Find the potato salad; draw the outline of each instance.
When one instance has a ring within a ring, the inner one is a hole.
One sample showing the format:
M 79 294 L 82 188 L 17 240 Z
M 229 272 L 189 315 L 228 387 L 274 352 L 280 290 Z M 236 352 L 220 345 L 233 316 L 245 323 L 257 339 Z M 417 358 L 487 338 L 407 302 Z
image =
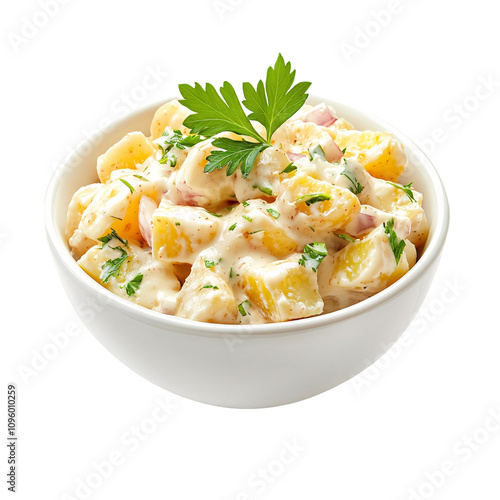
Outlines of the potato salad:
M 269 68 L 265 87 L 261 81 L 256 88 L 244 87 L 248 117 L 225 82 L 220 97 L 212 86 L 179 86 L 184 99 L 167 102 L 156 111 L 148 134 L 133 130 L 98 158 L 96 182 L 77 190 L 68 208 L 67 235 L 70 250 L 80 267 L 98 283 L 124 299 L 153 310 L 193 321 L 232 324 L 254 324 L 289 321 L 336 311 L 373 296 L 399 279 L 416 263 L 418 251 L 426 242 L 428 227 L 420 193 L 409 184 L 398 183 L 408 161 L 403 148 L 390 133 L 356 129 L 326 104 L 305 105 L 305 88 L 292 87 L 293 78 L 282 84 L 287 75 L 295 75 L 279 56 L 275 68 Z M 277 120 L 257 110 L 257 100 L 267 93 L 267 105 L 272 105 L 271 86 L 275 83 L 289 107 Z M 241 113 L 242 128 L 220 117 Z M 195 103 L 195 91 L 207 93 Z M 223 122 L 215 127 L 207 116 Z M 229 110 L 220 111 L 221 101 Z

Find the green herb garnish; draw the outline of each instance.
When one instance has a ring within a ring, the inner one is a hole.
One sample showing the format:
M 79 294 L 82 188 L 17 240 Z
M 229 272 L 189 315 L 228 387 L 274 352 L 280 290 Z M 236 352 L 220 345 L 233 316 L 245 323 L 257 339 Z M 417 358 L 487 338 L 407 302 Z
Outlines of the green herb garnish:
M 394 255 L 395 256 L 396 264 L 399 264 L 400 259 L 404 250 L 406 244 L 403 239 L 399 239 L 394 230 L 394 217 L 387 222 L 388 223 L 384 222 L 383 225 L 384 229 L 389 238 L 389 242 Z
M 245 315 L 250 314 L 248 310 L 247 311 L 247 307 L 250 308 L 251 306 L 249 300 L 246 300 L 244 301 L 238 305 L 238 309 L 240 313 L 243 316 L 247 316 Z
M 208 268 L 210 268 L 216 265 L 215 261 L 207 259 L 204 259 L 205 265 Z
M 226 174 L 231 175 L 239 167 L 245 179 L 248 175 L 259 153 L 271 146 L 272 135 L 283 123 L 302 107 L 308 96 L 306 92 L 311 84 L 307 82 L 299 83 L 292 87 L 296 72 L 291 70 L 291 64 L 285 62 L 280 53 L 274 67 L 268 68 L 265 84 L 260 80 L 255 88 L 248 82 L 243 83 L 243 91 L 245 99 L 241 104 L 232 85 L 225 81 L 218 94 L 213 85 L 207 83 L 204 88 L 197 82 L 193 87 L 187 84 L 179 84 L 179 90 L 183 98 L 179 102 L 194 112 L 185 119 L 183 125 L 191 129 L 192 133 L 210 137 L 222 132 L 230 132 L 249 137 L 253 141 L 216 138 L 213 142 L 213 146 L 218 149 L 212 151 L 208 157 L 204 172 L 209 172 L 226 167 Z M 256 130 L 250 120 L 254 120 L 262 124 L 266 130 L 266 138 L 262 137 Z M 251 113 L 247 116 L 243 110 L 242 103 Z
M 306 245 L 304 249 L 304 252 L 298 262 L 302 266 L 310 268 L 315 272 L 316 272 L 320 264 L 325 257 L 328 253 L 325 243 L 314 242 Z
M 353 187 L 349 187 L 349 189 L 352 193 L 356 195 L 362 192 L 364 188 L 354 176 L 346 169 L 344 169 L 344 171 L 340 174 L 345 176 L 351 183 Z
M 111 232 L 102 237 L 98 238 L 98 241 L 102 242 L 102 247 L 104 247 L 110 241 L 114 238 L 118 239 L 118 240 L 126 246 L 128 246 L 128 240 L 121 238 L 116 232 L 113 228 L 111 228 Z
M 177 148 L 182 150 L 193 146 L 206 139 L 200 135 L 193 135 L 183 136 L 180 130 L 174 130 L 168 134 L 165 130 L 159 138 L 153 141 L 156 144 L 161 148 L 164 153 L 168 152 L 175 145 Z
M 290 163 L 285 168 L 282 172 L 279 173 L 289 173 L 293 171 L 297 170 L 297 166 L 292 162 Z
M 416 200 L 414 197 L 413 192 L 411 188 L 412 182 L 406 185 L 402 185 L 388 181 L 386 182 L 398 189 L 402 190 L 408 197 L 412 202 L 416 202 Z
M 212 289 L 216 290 L 220 289 L 216 286 L 209 284 L 204 286 L 200 289 Z
M 114 250 L 121 251 L 121 256 L 114 259 L 110 259 L 105 262 L 102 266 L 102 271 L 100 277 L 101 281 L 106 284 L 112 276 L 117 277 L 120 271 L 121 265 L 127 260 L 128 256 L 127 252 L 120 247 L 111 247 Z
M 236 228 L 237 224 L 238 223 L 235 223 L 229 227 L 229 231 L 232 231 Z
M 134 189 L 132 185 L 127 181 L 122 178 L 118 179 L 126 186 L 128 187 L 131 193 L 135 192 L 134 191 Z
M 268 208 L 267 211 L 273 218 L 277 219 L 279 218 L 281 214 L 277 211 L 272 208 Z
M 149 183 L 149 179 L 146 178 L 138 174 L 133 174 L 134 176 L 135 177 L 145 181 L 148 181 Z
M 350 236 L 346 234 L 336 234 L 336 236 L 349 242 L 353 242 L 356 240 Z
M 255 189 L 259 189 L 262 193 L 272 196 L 273 194 L 273 192 L 271 188 L 259 186 L 260 185 L 255 185 L 251 186 Z
M 323 193 L 315 193 L 317 194 L 312 194 L 304 195 L 298 198 L 296 201 L 305 201 L 306 205 L 309 206 L 312 204 L 319 202 L 326 201 L 331 199 L 331 196 L 327 194 Z
M 125 285 L 125 289 L 128 296 L 131 296 L 135 294 L 139 288 L 143 278 L 143 274 L 141 273 L 136 276 Z
M 244 215 L 241 216 L 246 220 L 250 222 L 252 222 L 252 218 L 248 216 Z

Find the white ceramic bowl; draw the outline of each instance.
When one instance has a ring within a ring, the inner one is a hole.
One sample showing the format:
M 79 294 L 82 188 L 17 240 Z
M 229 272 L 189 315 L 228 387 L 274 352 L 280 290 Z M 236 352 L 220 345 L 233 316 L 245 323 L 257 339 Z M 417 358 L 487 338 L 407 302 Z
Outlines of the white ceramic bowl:
M 385 130 L 393 133 L 404 146 L 411 162 L 405 175 L 424 196 L 424 207 L 430 223 L 429 238 L 420 260 L 405 276 L 382 292 L 358 304 L 330 314 L 283 323 L 249 326 L 225 325 L 201 323 L 161 314 L 133 304 L 111 293 L 88 276 L 71 257 L 64 236 L 67 208 L 72 195 L 79 187 L 97 181 L 96 158 L 128 132 L 138 130 L 148 135 L 150 123 L 156 109 L 167 100 L 146 107 L 128 115 L 80 145 L 65 159 L 51 180 L 46 197 L 45 214 L 47 237 L 64 287 L 77 313 L 88 328 L 105 347 L 128 367 L 152 382 L 174 393 L 197 401 L 226 407 L 255 408 L 287 404 L 310 397 L 332 388 L 356 375 L 381 356 L 407 328 L 422 304 L 435 273 L 448 230 L 449 210 L 445 192 L 436 170 L 417 146 L 397 130 L 380 120 L 348 106 L 325 99 L 311 97 L 308 102 L 313 105 L 324 101 L 333 105 L 339 115 L 349 120 L 359 129 Z

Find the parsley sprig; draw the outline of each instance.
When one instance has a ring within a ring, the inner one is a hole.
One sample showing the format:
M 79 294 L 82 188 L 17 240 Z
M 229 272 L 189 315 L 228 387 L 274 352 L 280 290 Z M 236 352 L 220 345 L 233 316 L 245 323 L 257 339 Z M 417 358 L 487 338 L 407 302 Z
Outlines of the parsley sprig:
M 200 134 L 208 138 L 223 132 L 232 132 L 249 138 L 252 140 L 235 140 L 227 138 L 216 138 L 212 143 L 215 148 L 207 158 L 207 163 L 204 171 L 209 172 L 226 167 L 226 174 L 231 176 L 239 167 L 244 178 L 248 176 L 259 153 L 271 146 L 271 138 L 275 131 L 288 119 L 303 106 L 308 96 L 306 92 L 311 82 L 302 82 L 293 86 L 296 71 L 291 69 L 290 62 L 286 63 L 280 53 L 274 66 L 268 68 L 265 84 L 261 79 L 255 87 L 247 82 L 243 83 L 244 105 L 250 112 L 247 116 L 232 84 L 224 81 L 219 94 L 213 85 L 207 83 L 204 88 L 198 82 L 193 86 L 184 83 L 178 86 L 183 99 L 178 102 L 194 112 L 185 119 L 183 125 L 191 129 L 192 134 Z M 261 123 L 266 129 L 265 137 L 261 136 L 253 126 L 251 120 Z
M 312 269 L 315 273 L 323 259 L 327 256 L 328 252 L 325 243 L 314 242 L 314 243 L 307 244 L 304 248 L 303 254 L 299 260 L 298 263 L 303 266 Z
M 111 277 L 117 277 L 120 271 L 121 265 L 127 260 L 128 256 L 127 252 L 123 248 L 119 247 L 109 247 L 115 250 L 120 251 L 121 256 L 114 259 L 110 259 L 105 262 L 102 266 L 102 271 L 100 277 L 101 281 L 105 284 L 108 282 Z
M 313 194 L 309 194 L 301 196 L 295 201 L 297 202 L 302 201 L 306 203 L 307 206 L 310 206 L 312 204 L 319 202 L 327 201 L 331 199 L 331 196 L 325 193 L 315 193 Z
M 404 239 L 399 239 L 397 235 L 394 230 L 394 220 L 393 218 L 388 221 L 383 223 L 384 231 L 388 235 L 391 248 L 395 257 L 396 263 L 398 265 L 402 255 L 406 244 Z
M 412 182 L 408 183 L 410 184 L 402 185 L 388 181 L 386 181 L 386 182 L 394 187 L 403 191 L 407 196 L 410 200 L 410 201 L 415 203 L 417 201 L 416 200 L 413 194 L 411 187 L 413 183 Z

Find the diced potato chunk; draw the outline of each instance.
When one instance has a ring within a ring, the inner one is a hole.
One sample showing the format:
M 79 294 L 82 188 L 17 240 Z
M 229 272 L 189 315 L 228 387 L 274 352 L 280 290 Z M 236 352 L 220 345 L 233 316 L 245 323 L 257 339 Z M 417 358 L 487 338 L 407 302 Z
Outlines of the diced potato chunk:
M 234 201 L 234 181 L 233 176 L 227 176 L 225 169 L 217 170 L 205 174 L 204 169 L 207 163 L 207 158 L 214 148 L 211 139 L 198 144 L 190 149 L 188 154 L 182 165 L 171 179 L 170 194 L 178 204 L 186 205 L 185 204 L 201 206 L 210 210 L 215 210 L 227 201 Z M 238 138 L 237 135 L 230 133 L 222 133 L 214 137 L 221 137 Z
M 72 198 L 68 208 L 66 232 L 66 238 L 69 239 L 74 234 L 80 223 L 83 213 L 92 201 L 96 194 L 103 186 L 99 183 L 95 183 L 82 187 L 76 191 Z
M 156 154 L 158 150 L 153 143 L 140 132 L 133 132 L 128 134 L 99 157 L 97 161 L 97 171 L 99 178 L 102 183 L 106 183 L 109 179 L 111 174 L 114 170 L 125 169 L 136 169 L 136 165 L 141 164 L 149 157 Z
M 237 305 L 234 293 L 224 278 L 215 271 L 214 267 L 207 268 L 203 258 L 199 258 L 195 263 L 178 296 L 176 312 L 176 316 L 196 321 L 215 323 L 235 323 L 237 318 Z
M 138 217 L 140 199 L 143 195 L 150 197 L 158 203 L 162 193 L 154 182 L 143 180 L 131 175 L 126 175 L 107 184 L 98 192 L 83 214 L 79 227 L 87 236 L 96 240 L 109 232 L 110 228 L 114 229 L 122 238 L 142 241 L 143 239 L 140 231 Z
M 299 255 L 294 258 L 273 262 L 263 266 L 255 265 L 250 259 L 241 266 L 241 286 L 253 305 L 257 307 L 269 321 L 278 322 L 307 317 L 319 314 L 323 311 L 323 301 L 318 291 L 317 276 L 311 269 L 298 264 Z
M 170 267 L 153 260 L 150 254 L 131 242 L 126 246 L 117 239 L 113 239 L 105 245 L 95 245 L 77 262 L 92 278 L 112 292 L 124 298 L 151 309 L 162 309 L 162 303 L 176 294 L 180 288 L 180 283 Z M 126 260 L 119 265 L 117 276 L 110 276 L 106 283 L 105 270 L 110 267 L 106 263 L 126 256 Z M 135 288 L 129 283 L 133 280 L 138 281 L 137 275 L 144 275 Z
M 285 122 L 275 133 L 271 141 L 273 146 L 288 153 L 309 155 L 308 150 L 315 146 L 320 145 L 324 153 L 327 161 L 336 161 L 342 156 L 339 148 L 332 138 L 330 134 L 326 129 L 311 122 L 304 122 L 297 120 L 298 121 Z
M 329 281 L 334 296 L 335 289 L 342 290 L 358 291 L 369 296 L 380 291 L 396 281 L 408 271 L 416 263 L 416 251 L 414 245 L 407 239 L 404 251 L 398 263 L 397 263 L 387 235 L 382 225 L 369 234 L 366 238 L 349 243 L 346 247 L 333 256 L 333 266 Z
M 235 236 L 242 235 L 245 240 L 249 244 L 252 249 L 260 250 L 264 249 L 275 257 L 279 258 L 283 258 L 297 251 L 298 244 L 293 235 L 285 224 L 280 224 L 281 213 L 278 212 L 274 204 L 269 204 L 261 200 L 255 199 L 249 203 L 247 207 L 240 205 L 232 212 L 232 217 L 228 220 L 226 225 L 230 227 L 235 223 L 234 229 L 228 230 L 227 234 Z
M 376 199 L 372 201 L 373 205 L 379 209 L 392 214 L 408 217 L 411 222 L 411 231 L 408 238 L 416 247 L 422 246 L 427 239 L 429 229 L 427 219 L 424 211 L 421 205 L 423 197 L 421 193 L 412 189 L 413 198 L 416 200 L 412 201 L 404 191 L 387 183 L 381 182 L 375 182 L 374 191 Z
M 76 229 L 73 234 L 69 239 L 68 243 L 70 248 L 71 254 L 75 260 L 80 259 L 90 248 L 98 243 L 96 240 L 90 238 L 83 233 L 80 229 Z
M 345 158 L 352 158 L 359 162 L 372 176 L 386 180 L 396 182 L 404 170 L 407 163 L 407 157 L 402 147 L 396 139 L 391 134 L 383 132 L 347 130 L 338 130 L 335 141 L 341 149 L 346 149 Z
M 155 259 L 175 263 L 192 263 L 200 251 L 209 246 L 218 232 L 220 223 L 217 217 L 213 216 L 201 207 L 177 206 L 166 200 L 162 200 L 159 207 L 153 214 L 153 255 Z
M 281 183 L 278 201 L 291 218 L 296 214 L 302 214 L 306 216 L 302 223 L 308 226 L 312 226 L 317 230 L 335 231 L 345 226 L 360 210 L 360 203 L 357 197 L 350 191 L 327 182 L 318 180 L 301 173 L 299 173 L 293 177 Z M 314 198 L 325 194 L 329 199 L 313 202 Z M 296 222 L 302 222 L 297 217 Z
M 260 198 L 270 200 L 274 199 L 277 195 L 279 188 L 280 178 L 280 174 L 290 162 L 289 158 L 284 151 L 271 147 L 266 149 L 258 155 L 253 167 L 246 179 L 243 176 L 240 169 L 237 170 L 234 177 L 234 192 L 238 201 L 241 202 L 251 199 Z
M 190 130 L 182 125 L 182 124 L 185 119 L 191 112 L 189 109 L 179 103 L 178 100 L 173 100 L 163 105 L 156 111 L 151 124 L 151 139 L 154 140 L 161 136 L 167 126 L 175 130 L 179 130 L 184 134 L 189 134 Z

